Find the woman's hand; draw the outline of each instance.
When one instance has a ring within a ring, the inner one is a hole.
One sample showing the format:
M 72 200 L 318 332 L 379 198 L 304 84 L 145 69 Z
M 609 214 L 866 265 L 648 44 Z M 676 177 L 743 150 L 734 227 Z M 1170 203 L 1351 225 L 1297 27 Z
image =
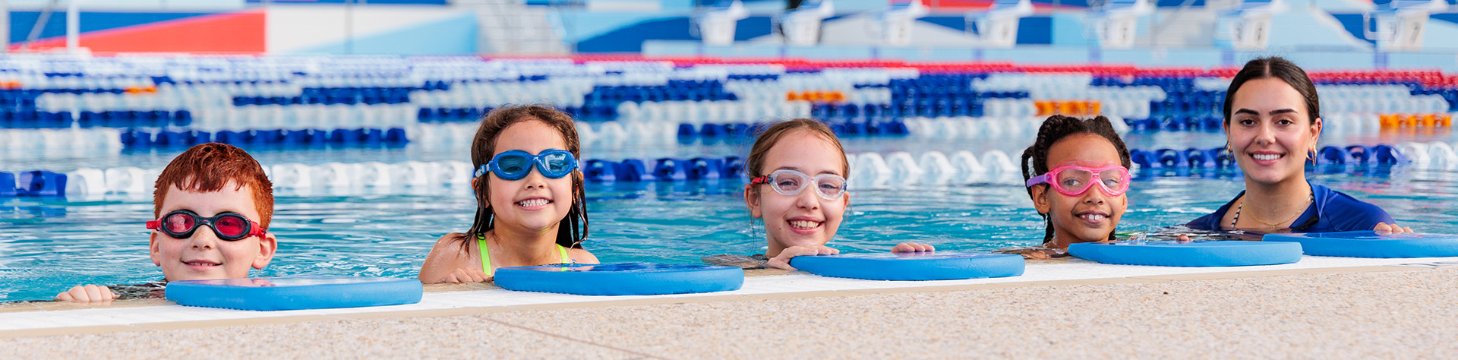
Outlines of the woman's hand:
M 773 258 L 769 259 L 767 265 L 770 267 L 788 270 L 797 270 L 791 267 L 789 263 L 792 258 L 798 256 L 829 255 L 839 254 L 839 250 L 827 247 L 822 245 L 816 246 L 793 246 L 785 249 L 778 255 Z
M 1409 227 L 1402 227 L 1395 223 L 1387 224 L 1389 223 L 1378 223 L 1374 228 L 1374 232 L 1380 235 L 1400 234 L 1407 233 L 1413 233 L 1414 231 Z
M 934 246 L 928 244 L 913 242 L 902 242 L 891 249 L 891 253 L 904 253 L 927 252 L 934 252 L 935 250 Z

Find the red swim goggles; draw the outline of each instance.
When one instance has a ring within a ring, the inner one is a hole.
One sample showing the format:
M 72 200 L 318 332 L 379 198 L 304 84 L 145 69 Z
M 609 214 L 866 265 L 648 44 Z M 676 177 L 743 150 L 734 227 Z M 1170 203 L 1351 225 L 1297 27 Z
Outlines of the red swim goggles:
M 174 238 L 181 239 L 189 238 L 201 226 L 208 226 L 219 239 L 226 241 L 237 241 L 253 236 L 265 236 L 266 229 L 237 212 L 223 212 L 210 217 L 203 217 L 190 210 L 174 210 L 157 220 L 147 221 L 146 225 L 147 229 L 157 230 Z
M 1096 182 L 1103 193 L 1109 196 L 1119 196 L 1124 194 L 1129 188 L 1131 177 L 1128 169 L 1122 166 L 1115 165 L 1100 167 L 1092 167 L 1073 165 L 1063 165 L 1055 168 L 1046 173 L 1027 180 L 1026 186 L 1030 187 L 1040 184 L 1047 184 L 1059 193 L 1068 196 L 1078 196 L 1086 193 Z

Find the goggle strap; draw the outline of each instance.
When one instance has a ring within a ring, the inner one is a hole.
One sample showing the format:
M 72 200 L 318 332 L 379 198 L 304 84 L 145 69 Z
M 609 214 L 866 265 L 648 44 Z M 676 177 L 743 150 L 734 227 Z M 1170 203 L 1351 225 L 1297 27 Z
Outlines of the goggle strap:
M 1031 178 L 1025 182 L 1025 187 L 1031 187 L 1035 185 L 1047 183 L 1049 176 L 1046 172 L 1045 174 L 1039 175 Z
M 148 220 L 150 221 L 146 221 L 146 228 L 150 230 L 155 230 L 160 229 L 161 225 L 161 220 Z

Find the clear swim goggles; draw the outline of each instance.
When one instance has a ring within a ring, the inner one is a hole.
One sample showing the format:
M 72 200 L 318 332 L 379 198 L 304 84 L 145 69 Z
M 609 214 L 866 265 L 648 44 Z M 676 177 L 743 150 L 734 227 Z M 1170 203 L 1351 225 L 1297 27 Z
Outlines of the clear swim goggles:
M 526 177 L 534 166 L 544 177 L 555 179 L 562 178 L 577 169 L 578 163 L 573 154 L 569 151 L 558 149 L 548 149 L 534 155 L 522 150 L 511 150 L 498 153 L 492 160 L 475 170 L 473 177 L 479 177 L 491 172 L 503 180 L 519 180 Z
M 788 196 L 797 196 L 808 186 L 813 186 L 818 196 L 826 200 L 837 200 L 843 197 L 847 190 L 847 181 L 844 177 L 833 174 L 821 174 L 812 176 L 796 170 L 786 169 L 780 169 L 763 176 L 756 177 L 751 179 L 751 185 L 769 184 L 776 193 Z
M 1027 180 L 1026 186 L 1030 187 L 1040 184 L 1047 184 L 1059 193 L 1068 196 L 1078 196 L 1086 193 L 1096 182 L 1103 193 L 1109 196 L 1118 196 L 1123 194 L 1129 189 L 1131 177 L 1128 169 L 1122 166 L 1116 165 L 1097 167 L 1092 167 L 1073 165 L 1063 165 L 1055 168 L 1046 173 Z

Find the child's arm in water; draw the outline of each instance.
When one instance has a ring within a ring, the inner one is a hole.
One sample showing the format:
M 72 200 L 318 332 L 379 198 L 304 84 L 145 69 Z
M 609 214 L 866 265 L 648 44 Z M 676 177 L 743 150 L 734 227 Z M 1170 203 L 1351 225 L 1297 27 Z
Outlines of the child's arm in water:
M 96 304 L 100 305 L 109 304 L 119 296 L 106 286 L 94 285 L 78 285 L 67 291 L 59 293 L 55 298 L 56 301 L 61 301 L 82 304 Z
M 820 245 L 818 246 L 792 246 L 785 249 L 778 255 L 768 260 L 767 264 L 769 267 L 787 270 L 797 270 L 788 264 L 792 258 L 798 256 L 829 255 L 834 255 L 839 254 L 839 250 Z
M 425 284 L 446 283 L 472 283 L 485 282 L 491 280 L 491 276 L 486 275 L 480 266 L 479 258 L 474 259 L 469 250 L 471 243 L 467 242 L 464 247 L 459 243 L 464 235 L 460 233 L 452 233 L 442 236 L 432 248 L 423 265 L 419 274 L 420 281 Z

